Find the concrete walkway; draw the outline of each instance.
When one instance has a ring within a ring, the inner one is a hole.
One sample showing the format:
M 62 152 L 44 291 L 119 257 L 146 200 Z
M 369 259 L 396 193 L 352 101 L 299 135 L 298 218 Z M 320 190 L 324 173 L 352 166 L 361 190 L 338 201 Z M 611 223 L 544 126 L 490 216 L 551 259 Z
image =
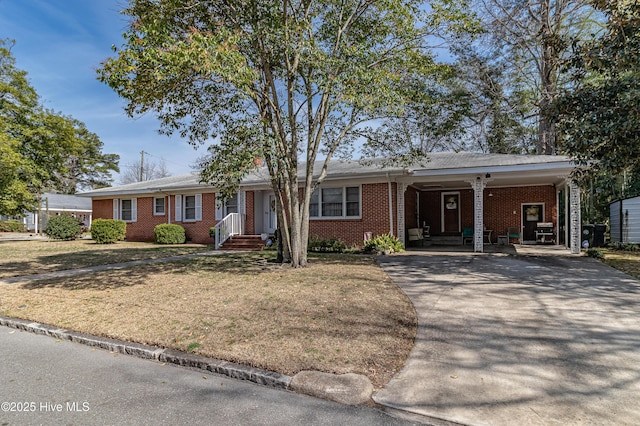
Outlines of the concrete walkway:
M 429 252 L 382 257 L 379 262 L 388 274 L 410 298 L 418 312 L 419 326 L 416 344 L 403 370 L 388 384 L 373 396 L 378 404 L 467 425 L 495 425 L 640 424 L 640 282 L 593 259 L 570 255 L 564 250 L 524 251 L 518 255 Z

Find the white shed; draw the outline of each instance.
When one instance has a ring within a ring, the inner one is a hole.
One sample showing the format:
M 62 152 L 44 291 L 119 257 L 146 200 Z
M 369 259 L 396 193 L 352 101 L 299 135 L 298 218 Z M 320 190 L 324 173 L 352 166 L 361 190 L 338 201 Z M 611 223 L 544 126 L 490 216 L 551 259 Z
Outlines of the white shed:
M 610 233 L 612 242 L 631 243 L 640 244 L 640 196 L 615 201 L 610 204 Z

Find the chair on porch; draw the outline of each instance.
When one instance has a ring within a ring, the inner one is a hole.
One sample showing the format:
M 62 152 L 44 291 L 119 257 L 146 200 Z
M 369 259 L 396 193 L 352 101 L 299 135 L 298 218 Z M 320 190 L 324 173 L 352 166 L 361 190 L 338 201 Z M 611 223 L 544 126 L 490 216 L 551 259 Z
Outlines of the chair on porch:
M 507 244 L 510 244 L 512 239 L 517 239 L 519 244 L 522 244 L 520 229 L 516 227 L 509 227 L 507 230 L 506 238 L 507 242 Z
M 408 236 L 408 241 L 410 245 L 414 242 L 419 242 L 422 247 L 424 244 L 423 228 L 410 228 L 407 230 Z
M 474 230 L 473 228 L 469 227 L 467 228 L 463 228 L 462 235 L 462 242 L 464 246 L 468 240 L 470 244 L 473 244 Z

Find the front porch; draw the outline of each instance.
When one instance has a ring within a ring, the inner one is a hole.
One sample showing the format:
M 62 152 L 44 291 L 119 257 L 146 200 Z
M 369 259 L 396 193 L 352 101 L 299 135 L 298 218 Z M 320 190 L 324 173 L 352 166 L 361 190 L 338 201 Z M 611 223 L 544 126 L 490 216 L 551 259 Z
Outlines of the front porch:
M 573 253 L 580 253 L 580 191 L 569 178 L 570 170 L 541 164 L 535 166 L 499 166 L 458 169 L 414 171 L 412 175 L 398 183 L 398 227 L 398 237 L 408 246 L 412 242 L 407 238 L 409 228 L 414 236 L 417 229 L 429 229 L 428 245 L 466 245 L 474 252 L 483 252 L 494 245 L 511 243 L 528 244 L 545 243 L 570 248 Z M 539 228 L 546 226 L 543 234 Z

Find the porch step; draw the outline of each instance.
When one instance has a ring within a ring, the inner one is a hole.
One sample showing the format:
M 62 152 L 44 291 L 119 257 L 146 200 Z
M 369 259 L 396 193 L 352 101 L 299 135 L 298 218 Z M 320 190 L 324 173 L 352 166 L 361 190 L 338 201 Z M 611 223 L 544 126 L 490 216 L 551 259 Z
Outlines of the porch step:
M 223 243 L 220 247 L 221 250 L 225 250 L 250 251 L 259 251 L 263 249 L 265 244 L 260 235 L 235 235 Z
M 432 245 L 462 245 L 462 239 L 461 235 L 453 235 L 449 236 L 443 235 L 437 236 L 431 236 L 430 240 Z

